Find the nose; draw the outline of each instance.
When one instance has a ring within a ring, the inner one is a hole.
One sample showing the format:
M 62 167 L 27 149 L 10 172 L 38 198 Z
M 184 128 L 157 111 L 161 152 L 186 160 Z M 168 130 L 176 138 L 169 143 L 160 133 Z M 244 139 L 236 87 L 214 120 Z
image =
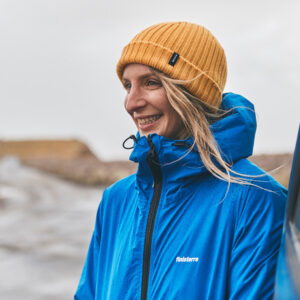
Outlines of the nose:
M 125 97 L 125 101 L 124 105 L 127 112 L 131 114 L 136 111 L 138 111 L 143 108 L 146 104 L 146 102 L 143 91 L 142 90 L 139 86 L 133 85 L 132 86 Z

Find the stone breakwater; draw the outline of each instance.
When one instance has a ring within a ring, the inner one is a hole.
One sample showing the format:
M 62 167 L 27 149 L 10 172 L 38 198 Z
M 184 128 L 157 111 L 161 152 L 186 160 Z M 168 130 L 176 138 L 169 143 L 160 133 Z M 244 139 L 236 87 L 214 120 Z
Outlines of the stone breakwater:
M 72 139 L 74 140 L 35 140 L 13 141 L 0 141 L 0 157 L 11 156 L 17 157 L 24 164 L 56 175 L 62 178 L 70 180 L 78 183 L 97 186 L 98 185 L 107 186 L 118 180 L 135 172 L 137 165 L 129 161 L 102 161 L 90 150 L 88 146 L 81 141 Z M 289 177 L 292 158 L 292 154 L 264 154 L 250 157 L 250 160 L 269 173 L 287 188 Z

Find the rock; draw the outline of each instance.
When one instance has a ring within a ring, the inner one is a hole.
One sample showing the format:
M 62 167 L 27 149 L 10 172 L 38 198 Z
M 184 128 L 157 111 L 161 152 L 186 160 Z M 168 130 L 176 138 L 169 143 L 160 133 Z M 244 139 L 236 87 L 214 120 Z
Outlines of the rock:
M 75 139 L 71 139 L 69 140 L 16 140 L 0 141 L 0 158 L 6 156 L 15 156 L 21 159 L 38 159 L 42 158 L 53 159 L 64 159 L 64 160 L 81 158 L 82 157 L 90 157 L 97 158 L 90 149 L 89 149 L 87 145 L 80 141 Z

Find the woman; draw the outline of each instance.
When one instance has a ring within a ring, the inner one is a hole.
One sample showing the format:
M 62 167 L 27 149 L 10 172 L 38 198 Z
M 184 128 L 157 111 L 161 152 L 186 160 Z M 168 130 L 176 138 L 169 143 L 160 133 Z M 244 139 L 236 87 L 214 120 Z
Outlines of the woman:
M 279 246 L 285 207 L 286 190 L 273 179 L 246 159 L 252 152 L 256 125 L 254 109 L 251 103 L 241 96 L 230 93 L 222 95 L 226 79 L 227 70 L 225 54 L 221 46 L 212 34 L 202 26 L 185 22 L 170 22 L 152 26 L 137 34 L 124 49 L 117 67 L 117 73 L 126 90 L 125 108 L 132 118 L 138 130 L 137 136 L 132 136 L 134 147 L 130 159 L 138 163 L 138 172 L 118 182 L 105 190 L 98 210 L 95 227 L 85 264 L 76 294 L 75 299 L 272 299 L 276 259 Z

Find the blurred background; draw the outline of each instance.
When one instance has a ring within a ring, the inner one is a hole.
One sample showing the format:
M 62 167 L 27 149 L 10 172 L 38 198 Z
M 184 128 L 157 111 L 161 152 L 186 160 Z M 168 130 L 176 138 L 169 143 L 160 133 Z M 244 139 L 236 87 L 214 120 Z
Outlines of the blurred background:
M 251 159 L 267 171 L 276 169 L 272 174 L 287 187 L 291 160 L 299 124 L 300 104 L 299 98 L 300 50 L 299 36 L 300 32 L 300 2 L 296 0 L 281 1 L 275 0 L 254 1 L 220 0 L 203 1 L 187 0 L 144 1 L 44 0 L 0 0 L 0 7 L 0 291 L 2 299 L 71 299 L 77 286 L 92 230 L 97 207 L 104 187 L 135 171 L 135 166 L 127 161 L 131 151 L 122 149 L 122 141 L 137 130 L 123 108 L 124 91 L 115 73 L 115 67 L 122 49 L 136 33 L 148 26 L 165 21 L 188 21 L 204 25 L 216 36 L 225 49 L 228 63 L 228 78 L 225 90 L 241 94 L 255 104 L 258 121 L 258 125 L 254 155 Z

